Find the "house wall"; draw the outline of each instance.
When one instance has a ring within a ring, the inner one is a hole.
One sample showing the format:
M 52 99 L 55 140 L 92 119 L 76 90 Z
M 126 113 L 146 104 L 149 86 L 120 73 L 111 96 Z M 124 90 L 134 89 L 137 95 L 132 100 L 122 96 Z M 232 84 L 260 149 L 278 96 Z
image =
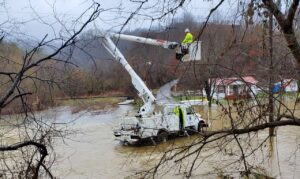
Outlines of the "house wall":
M 228 95 L 231 93 L 231 89 L 229 84 L 227 87 L 226 85 L 226 90 L 225 94 Z
M 297 92 L 298 90 L 298 84 L 296 80 L 289 81 L 291 80 L 288 79 L 286 79 L 281 82 L 274 83 L 273 92 L 274 90 L 277 94 L 282 87 L 283 90 L 284 88 L 284 92 Z M 279 88 L 280 88 L 280 89 L 276 89 Z
M 226 88 L 225 89 L 223 92 L 219 92 L 217 88 L 219 86 L 212 85 L 211 89 L 212 88 L 213 95 L 212 98 L 215 99 L 224 99 L 225 98 L 225 94 Z M 204 92 L 204 94 L 206 94 L 205 90 L 203 90 Z
M 253 97 L 256 96 L 259 90 L 259 88 L 255 85 L 251 85 L 250 89 L 251 89 L 250 93 L 252 94 L 249 94 Z
M 214 93 L 213 95 L 213 99 L 224 99 L 225 97 L 225 93 Z
M 257 94 L 259 89 L 255 86 L 257 85 L 249 85 L 251 86 L 246 85 L 243 81 L 235 81 L 229 85 L 225 86 L 225 90 L 224 92 L 220 92 L 217 88 L 219 86 L 212 86 L 212 90 L 214 90 L 213 99 L 223 99 L 228 97 L 230 99 L 234 99 L 239 96 L 239 94 L 243 94 L 244 90 L 249 91 L 249 94 L 253 97 Z M 233 91 L 234 86 L 238 86 L 238 95 L 235 98 L 235 95 Z M 249 88 L 250 86 L 251 90 Z M 248 95 L 244 96 L 247 97 L 247 96 Z
M 285 87 L 285 92 L 297 92 L 298 90 L 298 85 L 296 80 L 292 80 L 294 81 L 290 82 L 290 84 Z M 285 83 L 288 83 L 288 81 L 285 81 Z
M 233 95 L 234 91 L 233 90 L 234 86 L 239 86 L 237 87 L 238 89 L 238 93 L 241 93 L 244 89 L 245 83 L 241 81 L 236 81 L 227 86 L 226 94 L 227 96 L 229 95 Z

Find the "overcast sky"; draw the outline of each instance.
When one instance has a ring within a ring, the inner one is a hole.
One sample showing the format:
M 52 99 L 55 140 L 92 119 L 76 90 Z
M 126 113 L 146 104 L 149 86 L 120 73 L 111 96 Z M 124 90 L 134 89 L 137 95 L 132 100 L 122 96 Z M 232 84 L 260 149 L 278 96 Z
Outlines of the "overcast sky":
M 6 0 L 0 11 L 1 28 L 6 30 L 6 32 L 13 34 L 20 31 L 29 37 L 39 39 L 48 34 L 50 38 L 58 34 L 62 27 L 54 17 L 57 16 L 64 25 L 70 25 L 73 20 L 77 18 L 92 4 L 93 0 L 17 0 Z M 96 22 L 90 25 L 88 28 L 98 28 L 104 30 L 119 30 L 131 13 L 135 11 L 140 4 L 141 3 L 134 3 L 129 0 L 94 0 L 100 4 L 102 9 L 107 11 L 102 12 Z M 148 28 L 151 24 L 150 17 L 156 17 L 162 14 L 166 9 L 168 7 L 174 6 L 174 4 L 161 4 L 165 1 L 159 0 L 149 0 L 138 13 L 130 23 L 126 26 L 125 30 L 133 30 L 137 28 Z M 180 17 L 185 12 L 191 13 L 200 21 L 204 21 L 209 12 L 219 1 L 215 0 L 211 1 L 203 0 L 191 0 L 182 8 L 173 16 Z M 233 10 L 237 8 L 232 4 L 236 1 L 227 0 L 215 15 L 224 18 L 231 18 Z M 151 26 L 165 25 L 169 23 L 171 18 L 170 16 L 161 21 L 156 21 Z M 12 30 L 12 23 L 19 24 L 14 28 Z M 89 11 L 85 17 L 87 18 L 89 13 Z M 173 2 L 177 0 L 169 0 Z

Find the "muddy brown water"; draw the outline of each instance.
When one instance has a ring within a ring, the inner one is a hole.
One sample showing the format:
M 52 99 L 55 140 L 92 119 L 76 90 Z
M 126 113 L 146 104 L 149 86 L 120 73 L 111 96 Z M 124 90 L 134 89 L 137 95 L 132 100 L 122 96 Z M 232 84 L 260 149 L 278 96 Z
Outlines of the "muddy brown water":
M 76 134 L 68 136 L 63 143 L 59 138 L 55 144 L 56 156 L 56 162 L 52 169 L 54 175 L 60 178 L 120 178 L 131 177 L 136 172 L 147 169 L 159 161 L 161 154 L 175 142 L 171 141 L 155 146 L 146 146 L 138 147 L 121 145 L 114 137 L 112 130 L 118 126 L 121 117 L 134 109 L 130 106 L 119 106 L 118 108 L 104 112 L 81 112 L 77 114 L 72 114 L 68 108 L 64 108 L 55 111 L 55 116 L 61 123 L 73 121 L 67 128 L 78 131 Z M 272 146 L 267 143 L 262 150 L 267 149 L 265 153 L 268 157 L 263 157 L 260 153 L 248 159 L 253 162 L 258 166 L 264 166 L 265 173 L 276 178 L 300 178 L 300 153 L 298 149 L 300 142 L 300 132 L 299 127 L 281 127 L 277 132 L 277 137 L 273 139 Z M 234 154 L 227 155 L 219 153 L 212 156 L 209 161 L 196 167 L 192 178 L 216 178 L 218 174 L 223 173 L 216 169 L 218 166 L 227 165 L 228 163 L 227 159 L 233 158 Z M 220 128 L 224 125 L 222 120 L 218 120 L 218 108 L 214 107 L 209 111 L 206 107 L 199 110 L 206 115 L 202 115 L 207 118 L 208 113 L 210 116 L 210 122 L 213 127 Z M 179 174 L 176 168 L 157 178 L 184 178 L 184 175 Z M 176 145 L 184 145 L 194 140 L 195 136 L 183 137 L 175 139 Z M 267 131 L 262 131 L 256 136 L 258 141 L 263 139 L 268 135 Z M 233 170 L 240 166 L 233 166 Z M 199 160 L 202 159 L 200 154 Z

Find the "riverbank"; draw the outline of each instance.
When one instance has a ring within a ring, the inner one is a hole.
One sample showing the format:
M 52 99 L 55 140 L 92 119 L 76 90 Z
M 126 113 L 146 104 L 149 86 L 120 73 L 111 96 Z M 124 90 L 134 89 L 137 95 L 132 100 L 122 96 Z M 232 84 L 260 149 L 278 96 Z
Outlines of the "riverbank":
M 112 108 L 114 108 L 118 103 L 123 101 L 127 99 L 127 97 L 122 95 L 123 94 L 103 94 L 99 95 L 82 96 L 70 97 L 66 97 L 52 98 L 51 102 L 43 103 L 38 100 L 37 100 L 33 102 L 27 101 L 26 110 L 29 111 L 41 111 L 46 110 L 53 107 L 67 106 L 71 108 L 72 109 L 72 113 L 76 113 L 81 111 L 84 110 L 92 111 L 93 110 L 104 110 Z M 24 113 L 24 109 L 22 105 L 18 103 L 11 103 L 10 105 L 0 111 L 1 116 L 2 115 L 10 115 Z
M 91 97 L 79 97 L 74 99 L 70 98 L 60 99 L 56 99 L 56 106 L 68 106 L 71 108 L 71 112 L 73 113 L 77 113 L 84 110 L 88 111 L 92 111 L 107 110 L 116 107 L 118 103 L 127 99 L 127 97 L 119 96 L 112 97 L 98 96 L 93 96 Z

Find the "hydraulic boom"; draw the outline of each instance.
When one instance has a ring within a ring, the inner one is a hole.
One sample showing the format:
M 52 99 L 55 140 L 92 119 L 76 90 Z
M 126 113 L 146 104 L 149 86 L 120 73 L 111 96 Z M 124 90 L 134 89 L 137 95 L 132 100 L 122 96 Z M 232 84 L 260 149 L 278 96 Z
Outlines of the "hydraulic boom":
M 110 34 L 115 38 L 130 41 L 140 43 L 147 44 L 151 45 L 158 46 L 168 49 L 175 49 L 178 45 L 179 47 L 179 43 L 175 42 L 165 41 L 166 40 L 155 39 L 140 37 L 130 35 L 120 34 Z
M 138 117 L 139 115 L 140 117 L 150 115 L 153 110 L 154 106 L 153 105 L 156 99 L 155 98 L 152 93 L 142 80 L 136 73 L 128 63 L 124 56 L 123 55 L 119 50 L 112 40 L 111 41 L 110 35 L 102 34 L 101 37 L 102 44 L 106 49 L 114 58 L 114 60 L 118 61 L 127 71 L 131 77 L 132 83 L 138 92 L 139 97 L 141 97 L 144 103 L 144 104 L 140 109 L 138 113 Z
M 182 53 L 182 48 L 180 44 L 176 42 L 172 42 L 163 40 L 155 39 L 140 37 L 129 35 L 110 33 L 105 34 L 100 31 L 100 37 L 102 44 L 106 49 L 113 57 L 117 61 L 126 69 L 129 74 L 131 78 L 132 83 L 138 92 L 139 98 L 140 96 L 145 104 L 139 109 L 138 116 L 143 117 L 148 116 L 152 114 L 154 108 L 154 104 L 156 100 L 152 93 L 142 80 L 136 73 L 128 63 L 126 59 L 111 39 L 111 38 L 115 38 L 123 40 L 131 41 L 146 44 L 162 47 L 168 49 L 176 49 L 176 58 L 182 61 L 186 61 L 199 60 L 201 59 L 201 43 L 197 41 L 190 44 L 188 48 L 186 53 Z

